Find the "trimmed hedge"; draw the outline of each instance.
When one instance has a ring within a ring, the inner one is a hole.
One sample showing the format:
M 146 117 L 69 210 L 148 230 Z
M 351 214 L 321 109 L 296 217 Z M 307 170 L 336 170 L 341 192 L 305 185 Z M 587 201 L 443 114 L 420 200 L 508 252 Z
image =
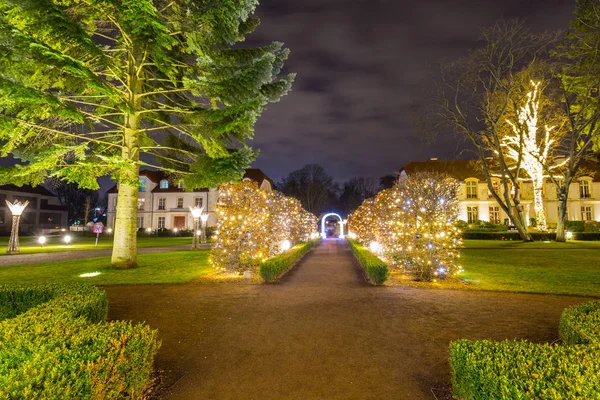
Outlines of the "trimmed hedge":
M 518 232 L 476 232 L 471 231 L 467 232 L 462 232 L 462 239 L 488 240 L 499 240 L 520 241 L 521 239 Z M 573 232 L 572 240 L 593 241 L 600 240 L 600 232 Z M 538 241 L 549 240 L 555 240 L 557 234 L 550 232 L 533 232 L 531 234 L 534 240 Z
M 259 268 L 259 273 L 263 280 L 267 282 L 275 282 L 280 276 L 286 272 L 307 253 L 320 242 L 320 239 L 301 243 L 287 251 L 283 253 L 268 259 L 260 263 Z
M 384 283 L 387 279 L 389 275 L 388 265 L 381 260 L 368 249 L 360 244 L 356 241 L 349 239 L 347 240 L 354 254 L 363 268 L 370 283 L 374 285 L 379 285 Z
M 149 384 L 154 356 L 159 346 L 156 337 L 156 331 L 142 325 L 133 325 L 129 322 L 105 322 L 108 309 L 108 302 L 105 292 L 92 286 L 84 285 L 38 285 L 34 286 L 0 286 L 0 398 L 73 398 L 84 399 L 99 398 L 106 399 L 137 398 L 141 396 Z
M 452 379 L 454 396 L 459 399 L 560 399 L 575 398 L 596 399 L 600 398 L 600 312 L 600 301 L 594 301 L 565 309 L 561 318 L 560 333 L 564 345 L 536 344 L 525 341 L 514 341 L 508 340 L 503 342 L 459 340 L 450 344 L 450 362 L 453 373 Z

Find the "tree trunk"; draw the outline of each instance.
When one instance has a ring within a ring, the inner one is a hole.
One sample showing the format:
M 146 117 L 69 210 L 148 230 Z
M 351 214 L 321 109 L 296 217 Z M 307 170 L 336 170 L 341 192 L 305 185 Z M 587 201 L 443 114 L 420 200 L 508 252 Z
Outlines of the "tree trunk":
M 535 180 L 533 181 L 534 199 L 534 206 L 536 218 L 536 222 L 539 230 L 544 231 L 546 230 L 547 226 L 546 216 L 543 203 L 543 182 L 539 182 Z
M 114 239 L 112 256 L 111 261 L 112 267 L 120 269 L 135 268 L 137 265 L 137 222 L 138 184 L 132 184 L 130 180 L 124 179 L 120 179 L 118 194 L 115 225 L 114 228 Z M 136 166 L 130 168 L 126 173 L 129 178 L 139 180 L 139 168 L 136 163 Z M 121 174 L 125 174 L 124 170 Z
M 564 187 L 561 187 L 559 192 L 558 201 L 558 215 L 556 233 L 556 242 L 566 242 L 566 230 L 567 210 L 567 206 L 568 196 L 566 191 Z

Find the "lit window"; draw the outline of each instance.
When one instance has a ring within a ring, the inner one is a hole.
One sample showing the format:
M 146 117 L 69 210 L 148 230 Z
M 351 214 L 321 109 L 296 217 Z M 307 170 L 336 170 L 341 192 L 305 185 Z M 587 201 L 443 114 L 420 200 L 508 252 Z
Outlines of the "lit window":
M 158 210 L 165 210 L 166 208 L 166 198 L 159 198 L 158 203 Z
M 493 223 L 499 224 L 500 222 L 500 211 L 499 206 L 490 206 L 489 209 L 489 221 Z
M 195 199 L 194 197 L 194 203 L 195 207 L 202 208 L 203 206 L 203 198 L 196 197 Z
M 169 187 L 169 185 L 168 180 L 165 179 L 160 181 L 160 189 L 168 189 Z
M 478 207 L 479 206 L 469 206 L 468 205 L 467 210 L 468 223 L 474 223 L 478 221 L 479 220 Z
M 165 228 L 165 224 L 166 218 L 164 217 L 158 217 L 158 229 L 163 229 Z
M 145 192 L 145 188 L 146 180 L 144 179 L 140 179 L 139 182 L 139 192 Z
M 182 207 L 183 209 L 183 199 L 184 198 L 181 197 L 177 198 L 177 208 L 181 209 Z
M 593 220 L 592 215 L 592 207 L 590 206 L 583 206 L 581 207 L 582 219 L 584 221 L 591 221 Z
M 139 211 L 140 210 L 144 210 L 145 199 L 141 198 L 139 198 L 138 201 L 137 206 Z
M 587 180 L 581 180 L 580 183 L 579 187 L 580 189 L 580 198 L 589 198 L 591 197 L 590 186 L 590 182 Z
M 466 182 L 466 186 L 467 198 L 477 198 L 477 188 L 478 182 L 476 181 L 472 181 L 472 180 Z

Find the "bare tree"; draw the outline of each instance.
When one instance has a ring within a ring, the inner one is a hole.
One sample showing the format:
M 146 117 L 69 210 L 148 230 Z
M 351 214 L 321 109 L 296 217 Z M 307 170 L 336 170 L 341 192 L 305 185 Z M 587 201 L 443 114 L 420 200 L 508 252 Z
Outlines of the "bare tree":
M 520 20 L 506 21 L 501 20 L 490 28 L 483 30 L 480 38 L 481 46 L 471 51 L 469 55 L 456 61 L 443 66 L 437 93 L 437 112 L 440 122 L 467 139 L 472 146 L 479 160 L 491 194 L 516 228 L 524 241 L 533 241 L 532 236 L 528 233 L 525 213 L 521 200 L 519 180 L 523 173 L 523 154 L 524 150 L 522 140 L 516 147 L 517 155 L 516 159 L 508 158 L 503 143 L 507 118 L 513 115 L 526 96 L 526 86 L 530 81 L 523 78 L 535 73 L 538 60 L 546 56 L 550 46 L 558 40 L 558 34 L 532 34 Z M 500 180 L 500 191 L 495 191 L 492 183 L 495 178 Z
M 338 188 L 333 179 L 324 169 L 321 165 L 315 164 L 308 164 L 301 168 L 292 172 L 277 185 L 278 189 L 286 195 L 299 199 L 304 209 L 313 214 L 318 215 L 326 211 L 335 202 L 337 202 L 337 194 Z

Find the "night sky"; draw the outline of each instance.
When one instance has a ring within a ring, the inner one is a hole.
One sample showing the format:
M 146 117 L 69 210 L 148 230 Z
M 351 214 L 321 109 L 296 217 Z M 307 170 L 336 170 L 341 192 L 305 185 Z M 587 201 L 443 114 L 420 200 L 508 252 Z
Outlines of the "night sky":
M 512 1 L 468 0 L 457 1 L 349 0 L 262 0 L 257 12 L 263 22 L 248 42 L 252 45 L 282 40 L 292 53 L 285 67 L 298 75 L 292 91 L 277 104 L 270 105 L 257 124 L 255 138 L 250 145 L 261 150 L 261 154 L 253 166 L 261 168 L 275 180 L 308 163 L 320 163 L 339 183 L 354 176 L 378 177 L 398 170 L 409 161 L 427 160 L 431 157 L 446 158 L 466 157 L 460 154 L 465 145 L 453 137 L 444 136 L 431 145 L 422 142 L 412 122 L 411 112 L 424 102 L 423 88 L 435 77 L 440 62 L 462 56 L 474 44 L 482 27 L 490 26 L 499 18 L 523 17 L 535 31 L 566 29 L 574 11 L 574 1 L 548 0 Z

